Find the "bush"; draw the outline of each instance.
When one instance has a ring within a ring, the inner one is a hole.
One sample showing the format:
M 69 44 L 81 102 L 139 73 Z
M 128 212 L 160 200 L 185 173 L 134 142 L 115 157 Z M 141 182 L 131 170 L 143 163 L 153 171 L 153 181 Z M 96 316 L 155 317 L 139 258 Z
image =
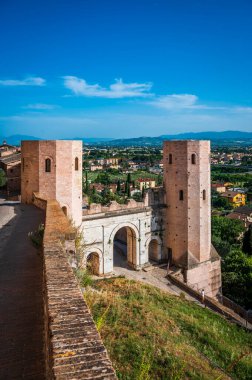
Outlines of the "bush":
M 36 248 L 38 248 L 42 247 L 44 232 L 44 224 L 40 224 L 37 231 L 31 232 L 28 235 L 33 244 Z
M 76 276 L 81 286 L 81 287 L 85 287 L 90 286 L 93 284 L 93 280 L 88 270 L 84 269 L 79 269 L 77 270 L 76 271 Z

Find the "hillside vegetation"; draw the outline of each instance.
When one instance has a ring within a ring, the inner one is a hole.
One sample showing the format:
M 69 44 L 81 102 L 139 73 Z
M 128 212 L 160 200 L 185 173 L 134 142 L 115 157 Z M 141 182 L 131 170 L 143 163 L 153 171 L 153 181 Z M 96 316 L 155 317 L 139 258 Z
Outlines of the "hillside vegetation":
M 107 349 L 119 379 L 128 380 L 148 380 L 161 379 L 165 380 L 194 379 L 222 380 L 227 379 L 252 379 L 252 335 L 240 328 L 228 322 L 214 313 L 180 297 L 176 297 L 163 292 L 153 287 L 121 278 L 97 281 L 85 291 L 85 298 L 92 312 L 95 322 Z

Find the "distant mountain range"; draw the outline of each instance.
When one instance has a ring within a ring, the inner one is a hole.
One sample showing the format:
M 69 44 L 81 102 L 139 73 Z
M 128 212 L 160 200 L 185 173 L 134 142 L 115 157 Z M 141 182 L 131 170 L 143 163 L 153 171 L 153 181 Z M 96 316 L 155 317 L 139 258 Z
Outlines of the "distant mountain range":
M 107 145 L 116 146 L 160 146 L 164 140 L 184 140 L 188 139 L 199 140 L 210 140 L 216 143 L 220 142 L 221 143 L 225 142 L 230 145 L 234 142 L 242 141 L 244 143 L 249 142 L 251 145 L 252 132 L 230 131 L 216 132 L 193 132 L 183 133 L 175 135 L 163 135 L 156 137 L 145 137 L 145 136 L 137 138 L 121 139 L 115 139 L 105 144 Z
M 210 140 L 217 144 L 225 142 L 229 145 L 236 142 L 240 142 L 244 144 L 249 143 L 247 144 L 252 144 L 252 132 L 230 131 L 216 132 L 193 132 L 183 133 L 175 135 L 163 135 L 156 137 L 150 137 L 144 136 L 136 138 L 121 139 L 103 138 L 84 138 L 76 137 L 72 139 L 81 140 L 86 144 L 95 145 L 120 146 L 160 146 L 164 140 L 189 139 L 201 140 Z M 9 144 L 14 145 L 19 145 L 22 140 L 40 140 L 40 138 L 32 136 L 22 135 L 15 135 L 7 137 L 0 137 L 0 141 L 6 140 Z
M 11 135 L 13 136 L 4 137 L 0 136 L 0 144 L 5 140 L 8 144 L 13 145 L 20 145 L 22 140 L 41 140 L 43 139 L 34 136 L 24 135 Z M 113 139 L 111 138 L 78 138 L 74 137 L 73 140 L 81 140 L 84 142 L 92 144 L 100 143 L 104 143 Z

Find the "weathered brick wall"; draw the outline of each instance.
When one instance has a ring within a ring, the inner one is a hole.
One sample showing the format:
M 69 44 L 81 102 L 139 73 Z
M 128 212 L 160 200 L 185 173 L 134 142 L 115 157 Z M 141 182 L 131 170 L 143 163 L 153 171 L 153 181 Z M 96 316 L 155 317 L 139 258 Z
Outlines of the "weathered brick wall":
M 44 281 L 45 291 L 44 295 L 45 315 L 45 328 L 46 372 L 46 379 L 65 379 L 69 380 L 74 379 L 105 379 L 109 380 L 116 379 L 116 376 L 102 341 L 97 331 L 93 320 L 89 310 L 85 302 L 67 257 L 66 247 L 74 247 L 74 232 L 62 210 L 58 202 L 54 200 L 48 200 L 46 207 L 46 218 L 44 240 L 43 244 L 44 256 Z M 36 194 L 34 197 L 34 203 L 43 207 L 43 198 Z M 68 240 L 66 246 L 64 239 Z
M 32 203 L 32 196 L 33 192 L 38 192 L 47 199 L 57 199 L 60 204 L 65 210 L 69 218 L 73 220 L 78 227 L 81 223 L 82 217 L 82 141 L 44 140 L 46 141 L 22 141 L 22 148 L 21 155 L 22 161 L 21 185 L 22 203 Z M 50 171 L 46 172 L 46 160 L 50 160 Z M 77 169 L 75 163 L 76 158 L 78 161 Z
M 37 207 L 43 210 L 46 210 L 47 204 L 47 200 L 44 198 L 38 193 L 33 193 L 33 204 Z
M 211 207 L 210 202 L 211 198 L 210 189 L 210 145 L 209 141 L 164 141 L 164 179 L 166 192 L 167 206 L 167 247 L 172 248 L 173 260 L 175 264 L 188 265 L 187 256 L 188 251 L 199 263 L 210 259 L 211 241 Z M 195 155 L 195 163 L 192 162 L 192 155 Z M 183 192 L 182 199 L 180 199 L 180 192 Z
M 32 196 L 33 192 L 39 192 L 39 159 L 38 161 L 39 153 L 39 145 L 37 141 L 22 141 L 21 144 L 21 199 L 22 203 L 32 203 Z

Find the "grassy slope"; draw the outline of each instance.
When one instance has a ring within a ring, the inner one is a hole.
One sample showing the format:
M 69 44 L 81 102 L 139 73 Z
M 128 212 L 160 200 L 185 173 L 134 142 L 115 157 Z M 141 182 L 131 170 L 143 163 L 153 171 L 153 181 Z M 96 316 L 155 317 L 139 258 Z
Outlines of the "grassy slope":
M 116 279 L 99 280 L 93 285 L 95 289 L 90 289 L 85 293 L 85 297 L 94 317 L 96 323 L 117 373 L 119 379 L 129 380 L 168 379 L 172 380 L 185 379 L 230 379 L 252 379 L 252 335 L 229 323 L 219 316 L 190 302 L 178 297 L 169 295 L 153 287 L 120 278 Z

